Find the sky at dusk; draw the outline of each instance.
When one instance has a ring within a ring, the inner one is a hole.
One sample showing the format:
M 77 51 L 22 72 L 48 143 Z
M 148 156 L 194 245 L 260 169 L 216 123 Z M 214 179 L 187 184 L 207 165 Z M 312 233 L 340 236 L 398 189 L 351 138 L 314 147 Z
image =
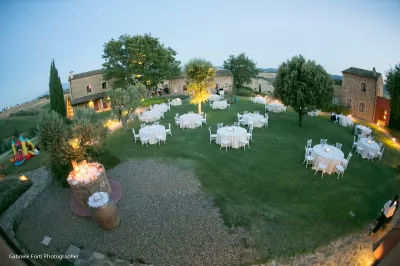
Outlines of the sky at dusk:
M 50 63 L 54 57 L 62 83 L 68 83 L 69 70 L 78 73 L 102 68 L 102 51 L 104 43 L 123 34 L 134 35 L 148 33 L 159 38 L 161 42 L 177 51 L 177 57 L 183 64 L 193 57 L 205 58 L 218 67 L 232 54 L 245 53 L 256 62 L 258 67 L 267 68 L 277 68 L 279 64 L 295 55 L 300 54 L 321 64 L 331 74 L 341 74 L 342 70 L 352 66 L 371 70 L 375 66 L 377 71 L 383 73 L 400 60 L 400 0 L 304 1 L 271 1 L 267 0 L 229 1 L 208 0 L 198 1 L 177 0 L 163 1 L 139 1 L 43 0 L 0 0 L 0 51 L 1 65 L 0 108 L 32 100 L 48 90 Z

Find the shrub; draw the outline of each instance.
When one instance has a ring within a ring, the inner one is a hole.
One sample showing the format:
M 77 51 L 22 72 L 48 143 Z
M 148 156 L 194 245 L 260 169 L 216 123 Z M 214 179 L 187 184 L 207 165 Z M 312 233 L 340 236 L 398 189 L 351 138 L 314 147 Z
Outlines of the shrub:
M 13 136 L 18 138 L 20 135 L 19 131 L 16 129 L 15 128 L 13 135 Z
M 30 139 L 36 136 L 37 134 L 37 128 L 30 128 L 26 134 L 25 133 L 25 137 Z
M 156 97 L 158 98 L 150 98 L 146 99 L 141 102 L 140 106 L 145 107 L 151 106 L 151 105 L 164 103 L 168 102 L 167 98 L 162 98 Z
M 240 87 L 236 89 L 236 95 L 241 96 L 248 96 L 246 97 L 254 96 L 255 94 L 252 88 L 248 87 L 247 87 L 243 86 L 245 87 Z
M 32 184 L 32 181 L 29 179 L 25 181 L 21 181 L 18 179 L 13 179 L 5 178 L 4 180 L 0 181 L 0 199 L 1 197 L 0 206 L 0 214 L 2 213 L 21 196 Z
M 259 84 L 259 93 L 261 93 L 261 84 Z
M 333 105 L 328 106 L 321 111 L 327 112 L 331 112 L 338 113 L 345 115 L 349 115 L 351 112 L 351 108 L 344 106 L 339 105 L 335 105 L 331 104 Z
M 108 149 L 103 147 L 99 147 L 98 149 L 93 149 L 89 151 L 90 154 L 93 161 L 103 164 L 106 169 L 110 169 L 115 167 L 116 166 L 121 162 L 120 158 L 116 156 Z

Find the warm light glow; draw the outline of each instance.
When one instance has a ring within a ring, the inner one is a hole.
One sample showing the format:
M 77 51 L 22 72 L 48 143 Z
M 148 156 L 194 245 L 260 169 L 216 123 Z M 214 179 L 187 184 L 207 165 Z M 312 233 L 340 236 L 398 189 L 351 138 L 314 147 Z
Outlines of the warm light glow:
M 377 123 L 377 127 L 379 127 L 380 126 L 378 121 Z
M 19 177 L 19 180 L 23 181 L 27 181 L 29 179 L 24 175 L 23 175 Z
M 275 99 L 275 103 L 278 103 L 277 99 L 276 101 Z
M 71 171 L 67 179 L 68 183 L 72 185 L 76 185 L 80 183 L 86 184 L 94 180 L 95 180 L 101 176 L 101 174 L 104 170 L 103 166 L 97 163 L 87 163 L 85 159 L 83 162 L 78 163 L 75 161 L 71 161 L 71 163 L 73 167 L 73 171 Z
M 393 142 L 395 142 L 397 140 L 394 138 L 392 138 Z
M 384 115 L 384 119 L 386 120 L 386 115 Z
M 386 116 L 387 112 L 386 109 L 384 113 Z
M 348 116 L 350 119 L 352 117 L 350 113 Z

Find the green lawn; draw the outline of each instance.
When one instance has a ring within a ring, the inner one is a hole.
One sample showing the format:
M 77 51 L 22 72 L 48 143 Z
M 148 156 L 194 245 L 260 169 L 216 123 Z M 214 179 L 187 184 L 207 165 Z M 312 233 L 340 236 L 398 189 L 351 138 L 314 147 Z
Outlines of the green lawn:
M 330 122 L 328 117 L 305 117 L 302 129 L 297 124 L 298 116 L 290 110 L 285 114 L 270 114 L 269 129 L 255 129 L 250 150 L 220 150 L 218 145 L 209 143 L 208 126 L 195 130 L 184 130 L 176 128 L 173 123 L 173 117 L 175 113 L 183 114 L 190 110 L 197 112 L 197 107 L 184 101 L 182 106 L 172 107 L 172 111 L 166 114 L 165 119 L 161 124 L 171 123 L 173 137 L 169 137 L 165 145 L 141 146 L 140 142 L 134 143 L 132 132 L 116 131 L 108 139 L 107 146 L 123 159 L 162 157 L 177 163 L 188 159 L 192 161 L 206 193 L 214 197 L 215 203 L 220 209 L 222 217 L 226 225 L 250 228 L 257 238 L 255 245 L 262 250 L 265 258 L 281 255 L 285 256 L 300 252 L 308 251 L 339 237 L 359 230 L 374 220 L 383 203 L 399 191 L 400 174 L 395 171 L 394 167 L 399 161 L 399 153 L 387 145 L 382 161 L 369 162 L 353 155 L 343 179 L 337 180 L 335 176 L 325 175 L 322 180 L 320 173 L 315 176 L 313 171 L 303 165 L 304 148 L 307 139 L 313 139 L 313 145 L 317 144 L 321 138 L 327 138 L 329 143 L 343 142 L 343 150 L 346 157 L 351 148 L 353 139 L 353 129 L 345 128 Z M 250 103 L 249 99 L 241 98 L 237 104 L 232 104 L 229 110 L 211 110 L 207 105 L 203 105 L 203 109 L 207 114 L 208 125 L 216 132 L 216 123 L 232 124 L 236 119 L 236 113 L 246 110 L 264 112 L 264 106 Z M 139 124 L 137 120 L 129 125 L 139 131 Z M 382 136 L 377 132 L 374 138 L 379 140 Z M 348 215 L 351 210 L 357 217 Z
M 36 128 L 39 117 L 40 116 L 23 116 L 19 117 L 12 117 L 5 119 L 0 119 L 0 140 L 7 138 L 13 135 L 16 130 L 20 133 L 26 132 L 31 128 Z

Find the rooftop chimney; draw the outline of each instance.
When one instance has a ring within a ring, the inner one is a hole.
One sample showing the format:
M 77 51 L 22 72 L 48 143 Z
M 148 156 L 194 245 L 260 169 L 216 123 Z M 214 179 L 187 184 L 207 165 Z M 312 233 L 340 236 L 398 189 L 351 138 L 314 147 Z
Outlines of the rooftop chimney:
M 73 71 L 70 71 L 69 74 L 69 78 L 72 79 L 73 77 Z
M 372 73 L 375 78 L 376 75 L 376 70 L 374 66 L 372 72 Z

